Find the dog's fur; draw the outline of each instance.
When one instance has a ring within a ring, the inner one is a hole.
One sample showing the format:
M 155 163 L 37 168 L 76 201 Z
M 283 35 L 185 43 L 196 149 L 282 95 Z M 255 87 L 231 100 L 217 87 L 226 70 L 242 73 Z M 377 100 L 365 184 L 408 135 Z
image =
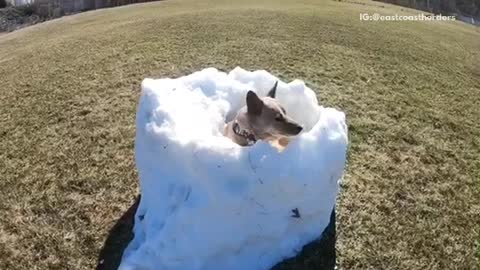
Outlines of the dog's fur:
M 281 106 L 275 98 L 278 80 L 265 98 L 259 98 L 255 92 L 251 91 L 247 92 L 246 101 L 247 105 L 239 110 L 234 120 L 225 125 L 224 134 L 238 144 L 242 146 L 248 146 L 258 140 L 266 141 L 270 143 L 280 151 L 286 147 L 289 141 L 289 137 L 297 135 L 301 132 L 303 128 L 291 118 L 287 116 L 285 109 Z

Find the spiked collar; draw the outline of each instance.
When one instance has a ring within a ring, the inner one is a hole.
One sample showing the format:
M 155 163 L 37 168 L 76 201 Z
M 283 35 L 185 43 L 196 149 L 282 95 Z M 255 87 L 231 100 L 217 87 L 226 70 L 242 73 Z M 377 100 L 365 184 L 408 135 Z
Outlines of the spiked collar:
M 248 146 L 254 145 L 257 140 L 255 136 L 251 131 L 247 130 L 241 128 L 239 123 L 235 120 L 232 127 L 235 134 L 243 138 L 244 138 L 247 143 L 247 147 Z

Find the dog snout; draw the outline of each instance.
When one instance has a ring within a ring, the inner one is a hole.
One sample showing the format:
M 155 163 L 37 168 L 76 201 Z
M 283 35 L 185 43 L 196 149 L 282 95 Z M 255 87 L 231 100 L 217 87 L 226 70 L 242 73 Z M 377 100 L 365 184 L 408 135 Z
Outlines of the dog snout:
M 295 125 L 293 129 L 293 135 L 298 135 L 303 129 L 303 127 L 298 125 Z
M 303 127 L 295 123 L 291 123 L 287 133 L 292 136 L 297 135 L 303 130 Z

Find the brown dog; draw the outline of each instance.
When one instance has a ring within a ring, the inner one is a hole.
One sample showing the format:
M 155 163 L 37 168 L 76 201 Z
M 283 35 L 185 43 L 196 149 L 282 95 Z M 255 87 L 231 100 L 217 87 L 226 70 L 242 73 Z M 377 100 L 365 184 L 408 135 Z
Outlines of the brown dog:
M 278 102 L 275 98 L 278 80 L 265 98 L 259 98 L 255 92 L 251 91 L 247 92 L 246 101 L 247 105 L 239 110 L 234 120 L 225 125 L 224 134 L 238 144 L 242 146 L 248 146 L 252 145 L 258 140 L 263 140 L 269 142 L 281 152 L 286 147 L 289 141 L 289 137 L 297 135 L 304 129 L 292 119 L 288 117 L 285 110 Z

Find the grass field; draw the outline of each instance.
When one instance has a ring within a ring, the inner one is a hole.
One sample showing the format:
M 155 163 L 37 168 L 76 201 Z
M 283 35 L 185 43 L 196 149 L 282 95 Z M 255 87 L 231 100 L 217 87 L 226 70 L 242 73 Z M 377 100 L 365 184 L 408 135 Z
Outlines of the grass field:
M 321 104 L 340 108 L 347 113 L 350 141 L 348 165 L 337 207 L 337 262 L 342 269 L 472 269 L 479 266 L 480 214 L 480 29 L 458 22 L 359 22 L 359 13 L 412 14 L 416 11 L 370 1 L 260 0 L 255 1 L 193 0 L 165 1 L 90 12 L 42 23 L 0 37 L 0 220 L 0 269 L 91 269 L 95 267 L 99 252 L 112 226 L 132 204 L 138 192 L 138 181 L 133 158 L 134 122 L 140 82 L 145 77 L 179 76 L 211 65 L 227 71 L 238 65 L 247 69 L 266 69 L 286 80 L 301 79 L 317 91 Z M 300 261 L 287 269 L 305 269 Z

